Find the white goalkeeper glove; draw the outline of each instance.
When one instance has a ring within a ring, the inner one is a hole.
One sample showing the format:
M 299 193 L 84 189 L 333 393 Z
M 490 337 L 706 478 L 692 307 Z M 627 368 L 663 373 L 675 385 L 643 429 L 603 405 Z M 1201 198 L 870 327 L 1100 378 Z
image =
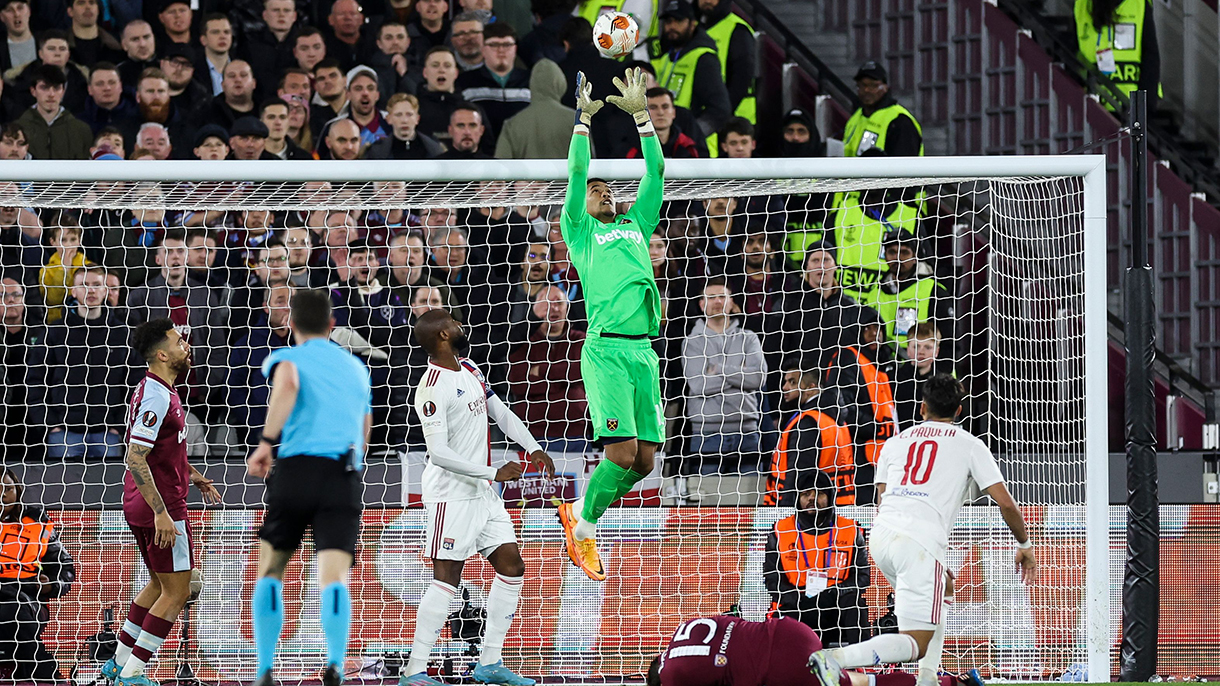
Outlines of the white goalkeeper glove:
M 582 72 L 578 72 L 577 76 L 576 95 L 577 123 L 582 124 L 586 127 L 590 125 L 592 116 L 598 112 L 604 105 L 603 101 L 592 99 L 592 87 Z

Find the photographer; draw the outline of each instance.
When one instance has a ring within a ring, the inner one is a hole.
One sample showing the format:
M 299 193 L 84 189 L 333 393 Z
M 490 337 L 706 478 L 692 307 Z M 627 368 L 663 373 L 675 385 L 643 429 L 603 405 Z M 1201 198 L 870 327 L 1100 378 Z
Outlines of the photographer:
M 7 468 L 1 468 L 0 483 L 2 490 L 0 517 L 0 641 L 0 661 L 13 663 L 13 671 L 10 678 L 17 681 L 57 681 L 62 679 L 55 658 L 43 643 L 41 637 L 49 616 L 45 601 L 65 595 L 76 577 L 72 558 L 62 546 L 57 532 L 42 508 L 21 504 L 24 487 L 15 473 Z
M 861 595 L 871 582 L 864 536 L 855 521 L 835 514 L 835 487 L 830 477 L 819 469 L 799 474 L 796 513 L 777 522 L 767 541 L 764 568 L 765 583 L 772 600 L 772 609 L 779 616 L 795 618 L 815 630 L 828 647 L 858 642 L 870 636 L 867 608 Z

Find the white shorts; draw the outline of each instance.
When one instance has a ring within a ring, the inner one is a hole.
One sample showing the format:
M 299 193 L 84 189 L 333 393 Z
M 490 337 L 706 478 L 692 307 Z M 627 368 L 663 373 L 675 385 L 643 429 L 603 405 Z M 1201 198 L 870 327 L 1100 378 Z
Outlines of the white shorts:
M 945 591 L 948 576 L 944 567 L 935 556 L 911 537 L 893 531 L 883 526 L 874 527 L 870 536 L 869 547 L 873 560 L 893 587 L 895 596 L 895 612 L 900 630 L 932 630 L 943 621 L 946 608 L 951 600 L 947 601 Z
M 517 542 L 515 527 L 500 497 L 494 494 L 490 494 L 474 499 L 424 504 L 429 520 L 424 550 L 430 559 L 465 560 L 478 553 L 488 556 L 500 545 Z

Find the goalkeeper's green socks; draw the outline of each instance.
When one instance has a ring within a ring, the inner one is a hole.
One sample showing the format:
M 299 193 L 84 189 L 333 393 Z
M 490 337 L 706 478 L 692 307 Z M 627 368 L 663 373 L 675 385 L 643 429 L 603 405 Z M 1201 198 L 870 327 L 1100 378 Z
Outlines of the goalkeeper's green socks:
M 597 522 L 611 504 L 628 492 L 646 475 L 620 466 L 608 459 L 603 459 L 592 474 L 583 497 L 578 503 L 577 507 L 579 520 L 574 531 L 575 537 L 579 540 L 585 540 L 594 536 Z

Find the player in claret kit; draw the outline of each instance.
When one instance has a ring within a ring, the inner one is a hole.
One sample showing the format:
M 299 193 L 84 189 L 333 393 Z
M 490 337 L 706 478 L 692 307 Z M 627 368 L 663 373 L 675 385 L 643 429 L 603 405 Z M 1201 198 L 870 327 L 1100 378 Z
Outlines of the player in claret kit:
M 994 456 L 983 442 L 955 424 L 966 392 L 961 383 L 948 374 L 937 374 L 925 381 L 921 411 L 925 421 L 888 440 L 880 452 L 876 472 L 877 493 L 881 497 L 869 544 L 872 558 L 894 588 L 899 634 L 882 634 L 861 643 L 813 653 L 808 664 L 824 686 L 837 686 L 841 669 L 920 661 L 919 686 L 933 685 L 944 642 L 945 615 L 954 582 L 945 565 L 948 538 L 971 481 L 994 500 L 1017 542 L 1015 562 L 1026 584 L 1036 579 L 1036 556 L 1021 513 L 1008 490 Z
M 429 364 L 417 388 L 413 405 L 420 421 L 428 451 L 428 463 L 422 478 L 422 495 L 429 522 L 425 547 L 433 562 L 433 581 L 419 602 L 411 654 L 399 686 L 441 686 L 425 672 L 431 650 L 449 615 L 449 604 L 457 593 L 465 560 L 477 553 L 485 557 L 497 573 L 486 600 L 487 620 L 479 663 L 471 674 L 476 682 L 517 686 L 531 686 L 535 681 L 508 670 L 500 656 L 504 641 L 516 611 L 523 583 L 524 564 L 519 551 L 514 525 L 501 498 L 490 483 L 517 479 L 523 473 L 520 463 L 509 462 L 497 468 L 492 466 L 488 416 L 509 438 L 524 448 L 531 462 L 549 477 L 554 475 L 554 463 L 521 421 L 488 385 L 478 367 L 466 357 L 470 343 L 461 325 L 445 310 L 433 310 L 420 316 L 415 328 L 416 339 L 429 356 Z
M 147 373 L 132 392 L 127 419 L 127 447 L 123 502 L 124 515 L 151 578 L 131 602 L 115 654 L 102 668 L 103 676 L 121 686 L 148 686 L 153 683 L 144 673 L 147 664 L 168 635 L 178 615 L 188 599 L 194 562 L 191 530 L 187 518 L 186 495 L 191 484 L 197 486 L 207 504 L 220 503 L 220 495 L 211 482 L 187 462 L 185 415 L 173 383 L 191 368 L 190 349 L 169 318 L 151 320 L 134 329 L 133 347 L 148 363 Z
M 649 340 L 660 333 L 661 299 L 649 256 L 649 239 L 658 224 L 662 199 L 664 158 L 647 110 L 646 85 L 640 68 L 626 71 L 626 82 L 616 76 L 614 83 L 623 95 L 606 98 L 635 119 L 647 170 L 639 185 L 636 201 L 627 213 L 617 214 L 611 189 L 604 180 L 587 178 L 590 155 L 589 128 L 591 118 L 604 104 L 591 98 L 591 85 L 578 73 L 576 98 L 578 115 L 570 145 L 568 161 L 569 178 L 560 223 L 562 234 L 583 285 L 588 319 L 587 338 L 581 352 L 581 373 L 588 398 L 594 436 L 605 448 L 605 457 L 591 475 L 583 497 L 576 503 L 559 503 L 558 511 L 570 560 L 593 580 L 604 580 L 606 576 L 595 541 L 596 523 L 605 510 L 653 470 L 656 449 L 664 440 L 664 418 L 659 379 L 659 362 Z
M 819 680 L 807 667 L 810 656 L 823 648 L 820 639 L 813 629 L 792 618 L 769 619 L 762 622 L 747 621 L 735 615 L 692 619 L 678 626 L 666 649 L 651 662 L 647 675 L 647 686 L 818 686 Z M 855 672 L 843 672 L 837 686 L 914 686 L 915 676 L 901 672 L 871 675 Z M 967 676 L 942 675 L 938 680 L 939 686 L 984 686 L 973 669 Z

